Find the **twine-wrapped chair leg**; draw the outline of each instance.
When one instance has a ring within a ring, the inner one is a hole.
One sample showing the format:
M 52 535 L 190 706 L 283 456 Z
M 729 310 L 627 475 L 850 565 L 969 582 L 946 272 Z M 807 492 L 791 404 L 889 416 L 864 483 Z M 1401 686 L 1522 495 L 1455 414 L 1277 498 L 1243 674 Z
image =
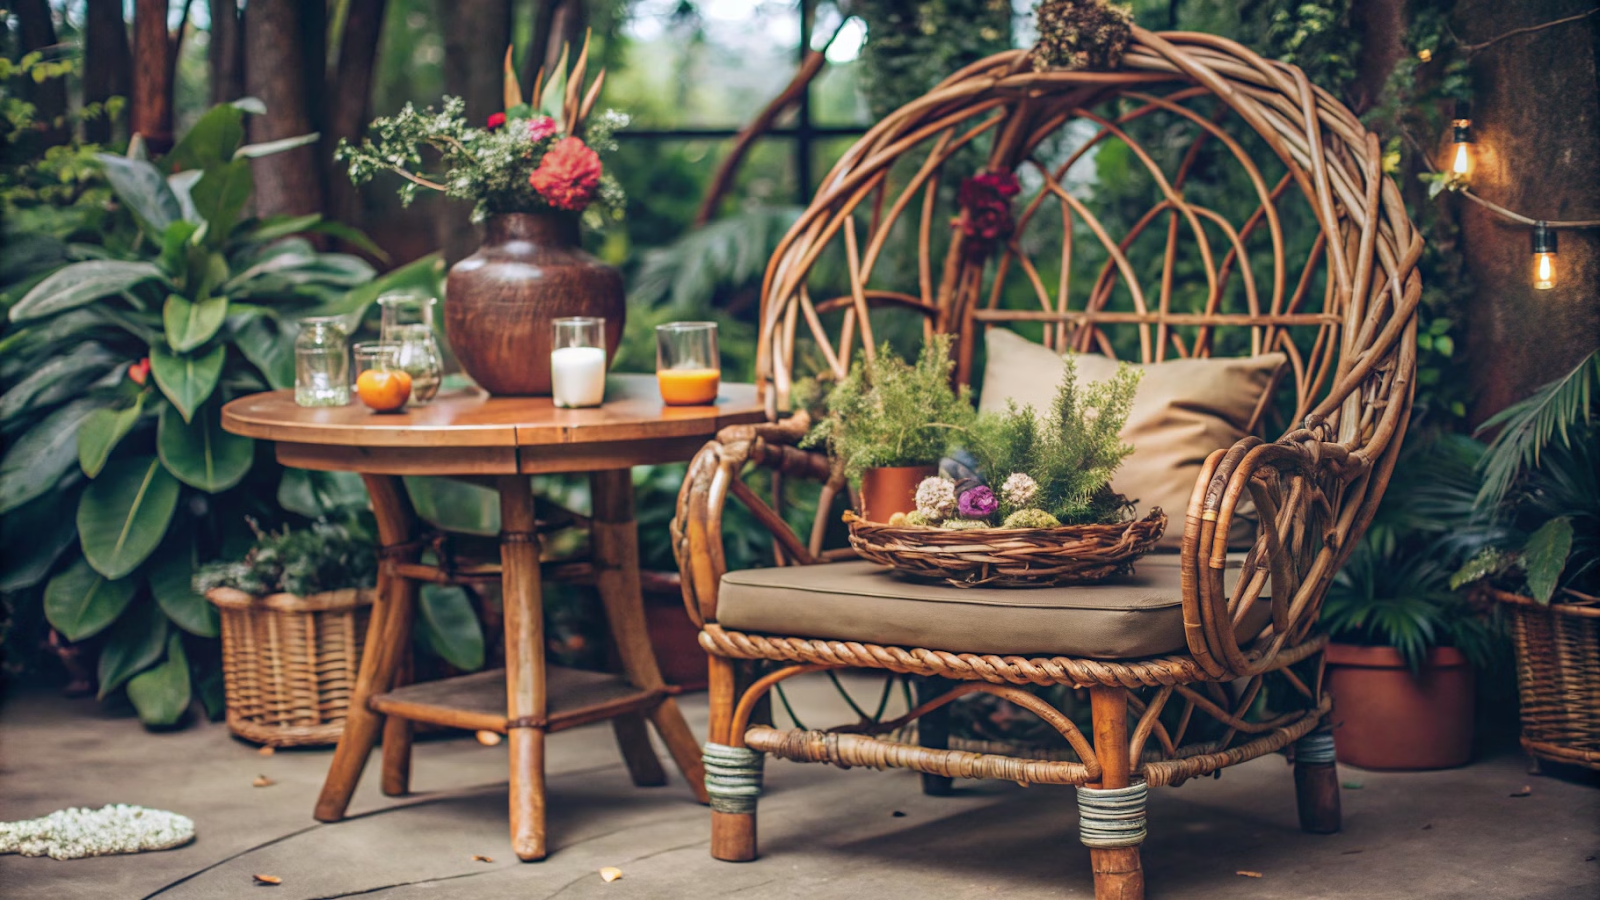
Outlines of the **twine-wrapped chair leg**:
M 1143 781 L 1133 782 L 1128 729 L 1128 692 L 1125 688 L 1095 687 L 1090 689 L 1094 752 L 1103 772 L 1098 785 L 1078 787 L 1080 841 L 1090 848 L 1096 900 L 1144 900 L 1144 880 L 1139 848 L 1145 837 L 1145 799 L 1147 788 Z
M 1331 834 L 1339 831 L 1343 822 L 1335 757 L 1335 745 L 1331 725 L 1325 721 L 1314 730 L 1295 743 L 1294 775 L 1299 819 L 1302 830 L 1315 834 Z
M 745 746 L 742 727 L 735 733 L 734 710 L 742 692 L 735 663 L 722 657 L 709 655 L 709 686 L 711 717 L 709 736 L 703 755 L 706 789 L 712 811 L 711 856 L 722 861 L 745 862 L 755 860 L 757 853 L 756 808 L 761 790 L 764 755 Z

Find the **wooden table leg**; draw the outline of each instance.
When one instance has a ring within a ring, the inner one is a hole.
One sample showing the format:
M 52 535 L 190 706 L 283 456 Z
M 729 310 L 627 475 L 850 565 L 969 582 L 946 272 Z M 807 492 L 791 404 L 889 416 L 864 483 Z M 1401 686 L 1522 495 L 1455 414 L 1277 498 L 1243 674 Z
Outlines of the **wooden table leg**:
M 343 817 L 385 718 L 367 708 L 369 697 L 388 691 L 409 640 L 416 588 L 415 583 L 385 571 L 389 563 L 414 560 L 418 551 L 408 546 L 415 535 L 415 517 L 400 477 L 363 475 L 377 521 L 382 556 L 376 597 L 371 614 L 358 677 L 350 698 L 345 726 L 313 814 L 318 821 L 331 822 Z
M 410 720 L 396 716 L 386 717 L 383 729 L 381 760 L 381 791 L 389 796 L 403 796 L 409 793 L 413 736 L 413 724 Z M 413 649 L 408 642 L 401 655 L 402 659 L 390 690 L 412 683 L 414 676 Z
M 638 688 L 655 689 L 665 687 L 649 637 L 643 609 L 631 471 L 626 468 L 590 473 L 593 513 L 591 519 L 591 552 L 598 586 L 615 645 L 627 679 Z M 672 697 L 668 697 L 647 713 L 700 803 L 707 803 L 700 746 Z
M 611 718 L 611 722 L 618 745 L 635 786 L 652 787 L 666 785 L 667 777 L 652 746 L 644 717 L 638 713 L 628 713 Z
M 545 748 L 547 701 L 540 571 L 540 545 L 535 529 L 534 501 L 527 476 L 500 476 L 498 483 L 501 517 L 501 546 L 507 694 L 508 738 L 510 762 L 510 830 L 514 853 L 524 861 L 542 860 L 547 854 L 545 827 Z

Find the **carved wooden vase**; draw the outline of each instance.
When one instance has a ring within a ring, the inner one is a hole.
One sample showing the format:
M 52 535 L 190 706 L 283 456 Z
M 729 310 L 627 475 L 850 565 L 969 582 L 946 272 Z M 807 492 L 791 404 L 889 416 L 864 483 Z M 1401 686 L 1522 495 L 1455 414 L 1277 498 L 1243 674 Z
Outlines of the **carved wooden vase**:
M 552 319 L 574 316 L 604 316 L 608 359 L 613 359 L 624 328 L 625 296 L 622 275 L 580 248 L 578 216 L 565 213 L 511 213 L 491 216 L 481 248 L 450 268 L 444 307 L 447 336 L 462 369 L 492 395 L 550 395 L 551 389 Z

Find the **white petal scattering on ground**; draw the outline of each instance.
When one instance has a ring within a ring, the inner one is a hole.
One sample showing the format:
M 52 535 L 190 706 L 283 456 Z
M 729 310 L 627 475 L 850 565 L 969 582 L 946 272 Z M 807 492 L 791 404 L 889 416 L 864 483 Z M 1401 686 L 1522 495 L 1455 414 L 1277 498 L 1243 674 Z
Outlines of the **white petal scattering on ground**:
M 168 849 L 186 844 L 194 839 L 195 829 L 191 818 L 166 811 L 113 803 L 96 810 L 84 807 L 63 809 L 37 819 L 0 823 L 0 854 L 14 853 L 30 857 L 47 856 L 60 860 Z

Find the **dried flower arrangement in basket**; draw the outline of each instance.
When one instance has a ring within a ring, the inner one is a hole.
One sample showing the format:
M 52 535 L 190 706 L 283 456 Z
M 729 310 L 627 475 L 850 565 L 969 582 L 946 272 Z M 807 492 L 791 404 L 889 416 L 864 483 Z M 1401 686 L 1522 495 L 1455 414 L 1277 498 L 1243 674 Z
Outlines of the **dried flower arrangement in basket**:
M 922 481 L 915 490 L 915 510 L 877 523 L 847 512 L 852 546 L 865 558 L 910 575 L 942 579 L 958 586 L 1042 586 L 1096 581 L 1131 571 L 1132 562 L 1151 549 L 1163 534 L 1167 518 L 1158 507 L 1137 521 L 1132 518 L 1133 503 L 1110 488 L 1110 478 L 1133 449 L 1119 439 L 1141 375 L 1135 368 L 1123 365 L 1112 379 L 1079 387 L 1070 358 L 1055 399 L 1043 416 L 1012 403 L 1004 413 L 951 413 L 949 404 L 929 404 L 940 411 L 939 429 L 949 437 L 939 474 Z M 878 409 L 876 415 L 860 415 L 874 403 L 874 392 L 854 383 L 860 377 L 855 370 L 843 390 L 853 416 L 844 418 L 830 397 L 830 417 L 819 430 L 836 452 L 863 453 L 847 436 L 854 422 L 880 423 L 904 416 L 904 410 Z M 947 344 L 936 338 L 926 346 L 915 370 L 941 374 L 947 386 L 950 366 Z M 842 458 L 847 473 L 859 469 L 859 460 Z

